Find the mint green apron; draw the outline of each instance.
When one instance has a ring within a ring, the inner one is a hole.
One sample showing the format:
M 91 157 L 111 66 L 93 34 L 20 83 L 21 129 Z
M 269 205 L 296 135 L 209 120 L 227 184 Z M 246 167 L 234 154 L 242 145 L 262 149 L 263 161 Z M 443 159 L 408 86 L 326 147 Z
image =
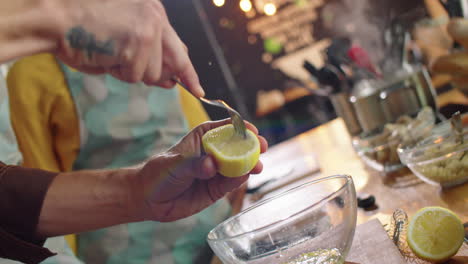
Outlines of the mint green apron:
M 89 169 L 116 168 L 129 166 L 142 162 L 157 153 L 164 151 L 181 139 L 189 130 L 182 112 L 177 89 L 164 89 L 138 84 L 128 84 L 117 80 L 109 75 L 92 76 L 73 71 L 62 64 L 67 83 L 75 103 L 80 121 L 80 131 L 81 145 L 80 152 L 74 165 L 74 170 Z M 78 246 L 79 256 L 85 263 L 96 264 L 140 264 L 147 263 L 170 264 L 209 263 L 209 248 L 206 242 L 206 235 L 214 227 L 230 215 L 230 207 L 228 201 L 224 199 L 198 214 L 172 223 L 146 222 L 120 225 L 78 235 Z

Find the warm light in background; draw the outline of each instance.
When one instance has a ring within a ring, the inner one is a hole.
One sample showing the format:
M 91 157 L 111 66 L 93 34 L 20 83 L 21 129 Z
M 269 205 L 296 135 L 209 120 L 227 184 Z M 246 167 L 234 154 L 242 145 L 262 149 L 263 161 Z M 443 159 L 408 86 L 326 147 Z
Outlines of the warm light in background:
M 272 3 L 268 3 L 264 5 L 264 13 L 267 15 L 271 16 L 275 14 L 277 10 L 276 6 Z
M 213 0 L 213 4 L 218 7 L 221 7 L 225 4 L 225 0 Z
M 252 4 L 250 0 L 241 0 L 239 4 L 242 11 L 247 12 L 251 11 L 252 7 Z

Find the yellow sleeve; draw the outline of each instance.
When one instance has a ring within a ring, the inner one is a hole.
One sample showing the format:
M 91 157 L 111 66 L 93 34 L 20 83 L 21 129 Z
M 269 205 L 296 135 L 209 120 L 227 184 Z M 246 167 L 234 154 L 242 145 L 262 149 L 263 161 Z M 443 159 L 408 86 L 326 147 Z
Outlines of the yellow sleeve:
M 40 54 L 22 59 L 16 62 L 8 73 L 7 80 L 10 99 L 10 112 L 12 123 L 24 161 L 24 166 L 62 172 L 70 170 L 79 150 L 79 125 L 74 103 L 70 94 L 62 72 L 54 57 L 49 54 Z
M 8 73 L 7 80 L 10 103 L 10 115 L 12 123 L 24 161 L 23 165 L 27 167 L 38 168 L 54 171 L 70 171 L 79 150 L 79 125 L 75 106 L 61 70 L 54 57 L 47 54 L 41 54 L 19 60 Z M 66 239 L 72 249 L 76 254 L 76 235 L 67 235 Z
M 200 101 L 183 88 L 179 86 L 177 86 L 180 92 L 180 99 L 182 107 L 183 112 L 188 122 L 190 129 L 191 129 L 206 121 L 209 121 L 210 119 L 208 115 L 202 105 Z

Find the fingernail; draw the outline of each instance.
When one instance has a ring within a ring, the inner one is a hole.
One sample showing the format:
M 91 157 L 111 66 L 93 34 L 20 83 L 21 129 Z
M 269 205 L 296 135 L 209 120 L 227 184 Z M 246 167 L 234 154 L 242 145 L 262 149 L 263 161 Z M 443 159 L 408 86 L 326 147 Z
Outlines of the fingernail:
M 197 85 L 196 87 L 196 91 L 199 96 L 199 97 L 203 97 L 205 96 L 205 92 L 201 86 L 202 85 Z

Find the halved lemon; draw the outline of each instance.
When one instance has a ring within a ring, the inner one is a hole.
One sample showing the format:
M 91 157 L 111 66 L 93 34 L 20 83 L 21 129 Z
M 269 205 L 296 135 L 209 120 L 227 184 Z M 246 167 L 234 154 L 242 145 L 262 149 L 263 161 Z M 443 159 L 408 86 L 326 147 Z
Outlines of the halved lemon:
M 232 124 L 221 126 L 207 132 L 202 138 L 202 144 L 205 151 L 213 156 L 217 162 L 219 173 L 227 177 L 239 177 L 248 173 L 254 168 L 259 159 L 260 153 L 260 144 L 256 135 L 251 131 L 247 129 L 245 138 L 236 134 Z
M 415 254 L 421 258 L 435 263 L 439 263 L 449 259 L 457 253 L 464 240 L 464 228 L 460 219 L 451 211 L 447 209 L 439 207 L 425 207 L 418 211 L 409 222 L 407 234 L 407 240 L 410 247 Z

